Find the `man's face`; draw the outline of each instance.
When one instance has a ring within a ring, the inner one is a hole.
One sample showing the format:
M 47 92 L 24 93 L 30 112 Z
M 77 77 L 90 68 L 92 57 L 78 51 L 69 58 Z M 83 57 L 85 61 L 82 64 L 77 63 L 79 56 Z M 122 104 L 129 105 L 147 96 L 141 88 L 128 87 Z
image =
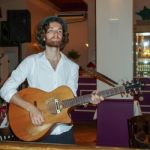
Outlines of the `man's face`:
M 60 24 L 57 22 L 51 22 L 48 27 L 47 30 L 47 31 L 45 35 L 45 42 L 47 46 L 54 47 L 60 47 L 61 43 L 62 43 L 63 31 L 61 24 Z

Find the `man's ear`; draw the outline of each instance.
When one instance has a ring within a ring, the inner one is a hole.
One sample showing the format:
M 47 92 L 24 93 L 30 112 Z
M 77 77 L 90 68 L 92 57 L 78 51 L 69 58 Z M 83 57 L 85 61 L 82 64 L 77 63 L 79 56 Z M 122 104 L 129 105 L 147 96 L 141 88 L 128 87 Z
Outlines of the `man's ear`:
M 45 33 L 43 33 L 42 36 L 43 41 L 45 41 Z
M 45 41 L 45 33 L 43 36 L 43 41 Z

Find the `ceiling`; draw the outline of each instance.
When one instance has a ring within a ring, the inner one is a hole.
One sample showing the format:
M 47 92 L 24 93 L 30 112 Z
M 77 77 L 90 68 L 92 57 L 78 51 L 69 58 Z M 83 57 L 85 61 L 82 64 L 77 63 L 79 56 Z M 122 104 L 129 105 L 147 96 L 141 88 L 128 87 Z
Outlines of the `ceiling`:
M 86 3 L 82 0 L 49 0 L 50 2 L 57 6 L 60 10 L 61 11 L 87 11 L 88 7 Z

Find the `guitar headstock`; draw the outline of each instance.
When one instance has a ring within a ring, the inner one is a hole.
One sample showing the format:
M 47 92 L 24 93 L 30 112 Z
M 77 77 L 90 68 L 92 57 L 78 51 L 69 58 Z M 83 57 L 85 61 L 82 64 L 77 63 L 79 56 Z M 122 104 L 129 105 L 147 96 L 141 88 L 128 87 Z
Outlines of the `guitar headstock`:
M 131 96 L 135 95 L 139 95 L 139 93 L 140 93 L 142 88 L 144 87 L 144 83 L 143 83 L 139 80 L 135 80 L 131 82 L 128 82 L 127 80 L 127 82 L 123 84 L 125 88 L 126 93 L 131 95 Z

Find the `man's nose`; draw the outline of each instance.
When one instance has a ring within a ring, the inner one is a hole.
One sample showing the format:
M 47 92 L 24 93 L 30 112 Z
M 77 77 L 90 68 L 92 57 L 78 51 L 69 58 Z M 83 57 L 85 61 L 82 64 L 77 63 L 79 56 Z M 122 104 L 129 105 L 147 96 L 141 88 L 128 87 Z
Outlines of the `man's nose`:
M 59 35 L 59 31 L 55 30 L 54 32 L 54 36 L 58 36 Z

